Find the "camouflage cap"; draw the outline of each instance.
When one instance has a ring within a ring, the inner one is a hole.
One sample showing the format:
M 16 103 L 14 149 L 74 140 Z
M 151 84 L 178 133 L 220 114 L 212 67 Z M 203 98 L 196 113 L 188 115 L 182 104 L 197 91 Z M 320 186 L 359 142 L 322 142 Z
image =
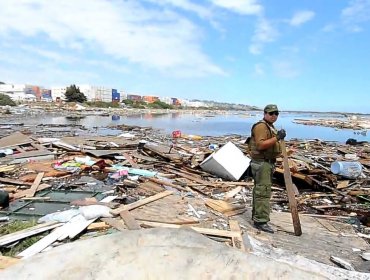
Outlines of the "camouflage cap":
M 279 111 L 277 105 L 273 104 L 268 104 L 270 105 L 266 105 L 264 109 L 264 112 L 268 112 L 266 113 L 272 112 L 276 112 L 274 111 L 278 112 Z

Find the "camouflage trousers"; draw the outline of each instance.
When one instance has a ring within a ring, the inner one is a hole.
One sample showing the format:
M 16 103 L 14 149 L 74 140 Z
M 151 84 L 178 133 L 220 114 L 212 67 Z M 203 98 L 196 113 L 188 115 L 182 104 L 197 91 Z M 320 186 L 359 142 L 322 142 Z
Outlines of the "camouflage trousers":
M 263 161 L 251 160 L 251 169 L 254 181 L 253 196 L 253 200 L 252 217 L 253 221 L 263 223 L 270 221 L 270 200 L 271 196 L 272 176 L 274 171 L 275 165 L 269 162 Z

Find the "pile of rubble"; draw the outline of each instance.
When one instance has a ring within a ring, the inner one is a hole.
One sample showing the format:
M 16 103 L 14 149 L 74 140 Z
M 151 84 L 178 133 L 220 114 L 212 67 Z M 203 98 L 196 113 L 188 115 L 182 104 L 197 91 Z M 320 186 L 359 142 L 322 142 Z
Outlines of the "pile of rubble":
M 153 227 L 179 228 L 187 226 L 218 241 L 225 242 L 241 250 L 248 250 L 242 239 L 242 233 L 246 228 L 233 218 L 247 211 L 251 203 L 252 178 L 245 178 L 249 160 L 242 154 L 248 150 L 243 136 L 229 135 L 221 137 L 205 137 L 176 133 L 168 136 L 150 128 L 121 125 L 109 128 L 121 131 L 118 136 L 98 136 L 90 134 L 83 136 L 71 136 L 71 129 L 65 128 L 54 134 L 42 135 L 52 127 L 38 126 L 32 130 L 12 131 L 0 139 L 0 189 L 9 195 L 10 203 L 4 201 L 0 213 L 1 227 L 5 227 L 14 220 L 38 220 L 39 224 L 24 230 L 0 236 L 0 247 L 4 252 L 18 242 L 31 236 L 39 236 L 39 241 L 16 254 L 17 258 L 26 258 L 66 241 L 108 232 L 114 229 L 121 231 Z M 350 145 L 314 140 L 307 141 L 293 140 L 287 143 L 290 169 L 295 187 L 295 193 L 301 215 L 349 222 L 356 227 L 355 235 L 370 241 L 369 193 L 370 147 L 367 143 Z M 282 161 L 278 159 L 272 197 L 273 209 L 278 212 L 289 212 L 288 200 L 284 184 Z M 333 174 L 331 167 L 332 162 L 350 162 L 361 163 L 361 170 L 355 177 Z M 18 260 L 11 257 L 10 262 Z

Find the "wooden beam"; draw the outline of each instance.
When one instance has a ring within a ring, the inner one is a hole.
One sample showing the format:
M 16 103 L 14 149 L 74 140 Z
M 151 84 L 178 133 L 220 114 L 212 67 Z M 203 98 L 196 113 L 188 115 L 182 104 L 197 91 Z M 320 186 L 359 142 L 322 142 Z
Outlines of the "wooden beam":
M 26 197 L 34 197 L 35 193 L 36 193 L 39 186 L 44 175 L 44 172 L 40 172 L 40 174 L 39 172 L 31 187 L 28 191 L 28 195 L 27 193 Z
M 195 227 L 190 227 L 172 224 L 159 223 L 153 222 L 142 222 L 140 223 L 142 226 L 153 227 L 172 228 L 176 229 L 185 228 L 190 228 L 197 232 L 202 234 L 216 236 L 232 238 L 233 237 L 238 236 L 238 233 L 237 233 L 233 231 L 221 230 L 205 228 Z
M 181 191 L 186 191 L 186 189 L 185 188 L 178 185 L 173 184 L 173 183 L 162 180 L 157 178 L 152 177 L 150 178 L 149 179 L 149 180 L 158 184 L 159 184 L 172 187 Z
M 114 228 L 120 231 L 126 231 L 127 229 L 124 224 L 122 220 L 118 220 L 113 218 L 101 218 L 102 222 L 103 221 Z
M 129 230 L 136 230 L 141 229 L 140 225 L 139 224 L 136 220 L 131 214 L 128 210 L 124 210 L 126 211 L 122 211 L 119 213 L 121 217 L 125 223 Z
M 2 183 L 6 183 L 10 184 L 19 185 L 32 186 L 32 183 L 28 182 L 25 182 L 21 181 L 8 178 L 0 178 L 0 182 Z
M 297 203 L 294 192 L 292 179 L 289 166 L 288 159 L 285 142 L 284 140 L 281 140 L 281 146 L 283 158 L 284 176 L 285 184 L 288 196 L 289 204 L 293 222 L 294 232 L 296 236 L 298 236 L 302 235 L 302 231 L 299 216 L 298 214 Z
M 170 195 L 173 194 L 173 191 L 165 191 L 157 194 L 138 201 L 134 202 L 130 204 L 124 205 L 116 209 L 109 211 L 114 215 L 119 215 L 121 211 L 129 210 L 127 211 L 134 209 L 152 202 L 158 200 L 162 198 Z
M 126 158 L 133 168 L 139 168 L 138 164 L 137 164 L 129 154 L 125 152 L 123 152 L 124 157 Z
M 50 222 L 41 224 L 22 230 L 12 233 L 4 235 L 0 237 L 0 246 L 3 246 L 34 235 L 53 229 L 62 225 L 61 223 L 53 222 Z
M 232 237 L 232 242 L 234 247 L 243 251 L 247 251 L 246 250 L 242 236 L 242 234 L 238 221 L 234 220 L 229 220 L 229 222 L 230 230 L 235 232 L 239 235 L 237 236 Z

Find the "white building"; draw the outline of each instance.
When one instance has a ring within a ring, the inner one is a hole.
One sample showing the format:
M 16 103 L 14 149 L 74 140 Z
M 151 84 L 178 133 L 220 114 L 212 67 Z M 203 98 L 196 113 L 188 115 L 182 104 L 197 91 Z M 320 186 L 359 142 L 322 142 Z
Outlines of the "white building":
M 123 90 L 118 91 L 120 92 L 120 99 L 123 100 L 127 99 L 127 92 L 126 92 Z
M 101 86 L 83 85 L 78 85 L 80 92 L 84 93 L 88 101 L 95 101 L 112 102 L 112 88 L 109 88 Z
M 13 101 L 35 101 L 36 97 L 32 90 L 31 91 L 29 90 L 33 87 L 25 84 L 0 84 L 0 93 L 5 94 L 12 98 Z
M 208 107 L 208 105 L 203 102 L 199 101 L 190 101 L 186 99 L 180 99 L 180 102 L 182 106 L 187 107 L 192 107 L 196 108 L 203 107 Z
M 161 101 L 169 105 L 173 105 L 173 101 L 171 97 L 161 97 L 160 100 Z
M 55 101 L 58 99 L 61 100 L 65 100 L 65 95 L 66 89 L 65 85 L 63 88 L 63 86 L 61 87 L 52 87 L 51 90 L 52 100 Z

